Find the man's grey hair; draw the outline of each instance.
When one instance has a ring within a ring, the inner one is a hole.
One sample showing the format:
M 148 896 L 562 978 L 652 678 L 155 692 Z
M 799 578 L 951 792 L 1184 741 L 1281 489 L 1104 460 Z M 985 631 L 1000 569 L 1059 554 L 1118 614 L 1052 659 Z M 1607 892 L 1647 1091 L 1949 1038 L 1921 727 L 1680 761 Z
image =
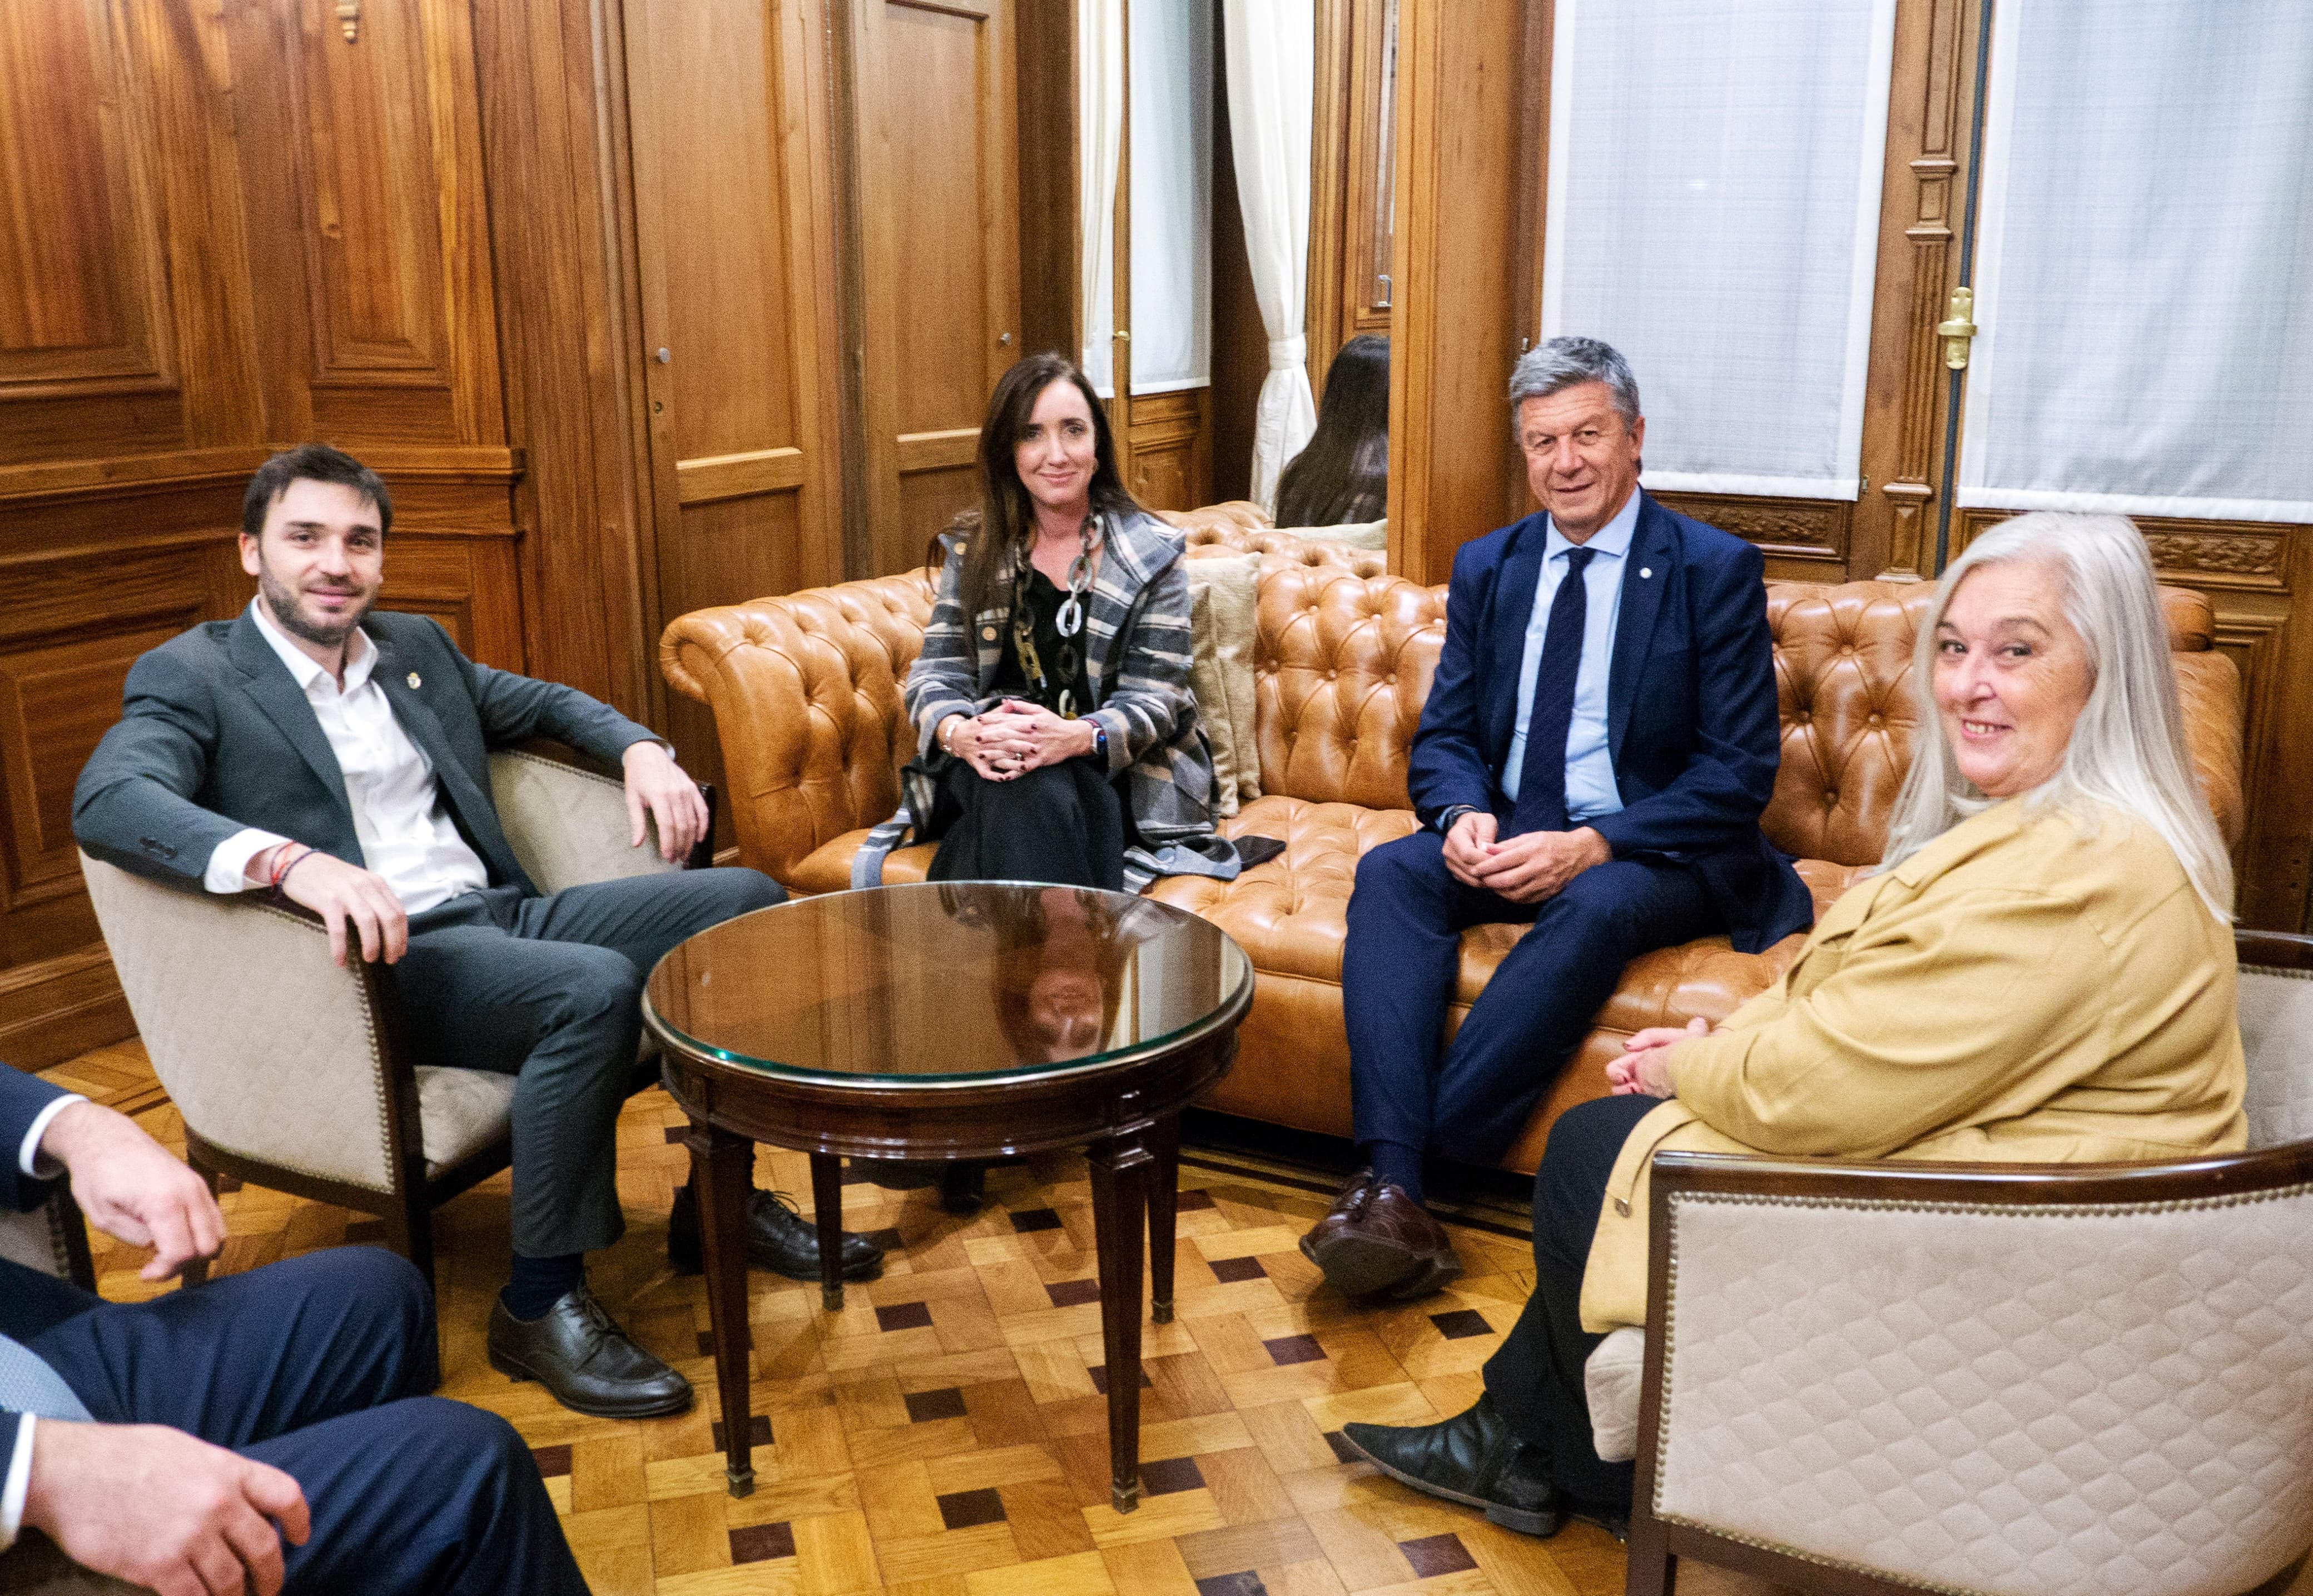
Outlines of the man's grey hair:
M 1980 536 L 1945 570 L 1916 636 L 1911 680 L 1917 725 L 1909 770 L 1896 800 L 1881 869 L 1891 869 L 1992 802 L 1962 776 L 1942 725 L 1933 682 L 1938 628 L 1957 589 L 1972 571 L 1986 566 L 2043 562 L 2062 574 L 2064 615 L 2086 647 L 2095 679 L 2056 775 L 2018 802 L 2062 803 L 2087 820 L 2101 807 L 2132 814 L 2168 843 L 2205 907 L 2221 923 L 2230 920 L 2235 884 L 2227 850 L 2193 769 L 2155 570 L 2142 537 L 2127 519 L 2115 515 L 2038 512 L 2007 520 Z
M 1518 358 L 1509 384 L 1508 398 L 1514 435 L 1523 403 L 1528 399 L 1545 398 L 1570 388 L 1592 381 L 1604 382 L 1609 390 L 1614 408 L 1628 428 L 1641 417 L 1639 390 L 1630 366 L 1618 351 L 1602 340 L 1579 336 L 1562 336 L 1545 340 Z

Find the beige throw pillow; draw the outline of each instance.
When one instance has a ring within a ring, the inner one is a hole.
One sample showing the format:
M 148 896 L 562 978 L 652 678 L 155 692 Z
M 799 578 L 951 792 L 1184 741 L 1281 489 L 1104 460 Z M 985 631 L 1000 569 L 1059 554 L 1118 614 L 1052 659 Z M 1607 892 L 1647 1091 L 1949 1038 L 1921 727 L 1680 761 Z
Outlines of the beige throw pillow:
M 1248 553 L 1189 557 L 1183 562 L 1191 590 L 1192 641 L 1192 685 L 1213 755 L 1215 813 L 1224 817 L 1236 814 L 1242 803 L 1260 796 L 1258 743 L 1254 729 L 1255 694 L 1253 675 L 1260 555 Z
M 1387 546 L 1387 521 L 1384 519 L 1368 522 L 1318 527 L 1279 528 L 1279 531 L 1297 539 L 1340 543 L 1362 550 L 1385 552 Z

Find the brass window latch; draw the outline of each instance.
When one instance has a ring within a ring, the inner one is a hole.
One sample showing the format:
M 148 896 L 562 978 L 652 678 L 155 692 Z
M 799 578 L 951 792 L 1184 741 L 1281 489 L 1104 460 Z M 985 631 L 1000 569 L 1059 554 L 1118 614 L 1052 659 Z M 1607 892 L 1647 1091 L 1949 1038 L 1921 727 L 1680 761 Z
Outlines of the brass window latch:
M 1948 305 L 1947 319 L 1937 326 L 1936 333 L 1945 340 L 1945 356 L 1948 368 L 1956 371 L 1965 369 L 1968 364 L 1971 341 L 1979 330 L 1973 319 L 1974 297 L 1972 287 L 1954 288 Z

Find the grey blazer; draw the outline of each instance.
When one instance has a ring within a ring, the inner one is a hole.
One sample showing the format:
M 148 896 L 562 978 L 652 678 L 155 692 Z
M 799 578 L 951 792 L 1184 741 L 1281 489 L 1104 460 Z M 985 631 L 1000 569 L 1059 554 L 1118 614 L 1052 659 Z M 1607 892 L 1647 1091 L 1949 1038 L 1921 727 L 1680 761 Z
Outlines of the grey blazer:
M 80 774 L 74 797 L 74 834 L 88 854 L 148 877 L 198 884 L 215 846 L 247 827 L 280 833 L 365 868 L 339 765 L 301 688 L 245 610 L 233 620 L 202 623 L 136 660 L 126 679 L 123 718 L 107 732 Z M 386 694 L 399 724 L 432 763 L 440 794 L 457 829 L 487 865 L 491 881 L 537 893 L 506 842 L 490 795 L 487 753 L 532 735 L 550 737 L 613 763 L 632 742 L 654 739 L 650 731 L 575 689 L 479 665 L 462 654 L 438 623 L 420 616 L 373 611 L 362 624 L 379 652 L 372 678 Z

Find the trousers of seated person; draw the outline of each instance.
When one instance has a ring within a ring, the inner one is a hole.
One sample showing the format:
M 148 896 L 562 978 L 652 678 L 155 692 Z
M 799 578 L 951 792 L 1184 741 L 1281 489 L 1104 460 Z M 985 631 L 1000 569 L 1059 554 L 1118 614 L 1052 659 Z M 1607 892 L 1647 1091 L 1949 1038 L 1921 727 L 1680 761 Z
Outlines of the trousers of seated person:
M 1077 758 L 1038 767 L 1013 779 L 989 782 L 961 759 L 950 759 L 939 776 L 945 798 L 960 811 L 944 835 L 927 875 L 932 881 L 1011 881 L 1121 890 L 1124 850 L 1130 845 L 1130 824 L 1117 785 L 1090 758 Z
M 11 1322 L 46 1321 L 46 1328 L 19 1337 L 55 1369 L 99 1423 L 167 1425 L 285 1471 L 299 1482 L 312 1514 L 306 1545 L 284 1547 L 286 1592 L 355 1595 L 423 1592 L 450 1596 L 586 1591 L 528 1448 L 502 1417 L 427 1394 L 438 1381 L 432 1293 L 409 1262 L 375 1248 L 346 1248 L 300 1257 L 135 1304 L 110 1304 L 46 1276 L 22 1282 L 29 1300 L 10 1310 Z
M 755 870 L 731 868 L 656 873 L 574 887 L 551 895 L 526 898 L 510 885 L 467 894 L 410 918 L 408 951 L 390 970 L 387 983 L 400 1038 L 418 1061 L 518 1074 L 512 1109 L 513 1167 L 512 1240 L 515 1254 L 541 1258 L 597 1250 L 616 1242 L 624 1229 L 615 1183 L 614 1127 L 637 1068 L 642 985 L 659 959 L 687 937 L 740 915 L 785 900 L 784 890 Z
M 1550 1459 L 1550 1476 L 1561 1491 L 1584 1503 L 1627 1513 L 1634 1484 L 1635 1464 L 1605 1462 L 1596 1456 L 1584 1378 L 1588 1357 L 1604 1337 L 1582 1329 L 1579 1306 L 1587 1262 L 1612 1170 L 1631 1131 L 1661 1100 L 1636 1093 L 1592 1101 L 1570 1109 L 1554 1121 L 1535 1181 L 1533 1212 L 1535 1285 L 1517 1321 L 1483 1369 L 1486 1390 L 1513 1434 Z
M 1361 1147 L 1382 1142 L 1442 1153 L 1468 1163 L 1493 1164 L 1508 1151 L 1614 989 L 1631 958 L 1725 929 L 1702 883 L 1684 865 L 1618 859 L 1585 870 L 1541 903 L 1520 905 L 1456 880 L 1444 860 L 1442 836 L 1426 829 L 1372 849 L 1360 859 L 1348 910 L 1341 988 L 1351 1065 L 1353 1137 Z M 1462 933 L 1482 922 L 1532 925 L 1501 960 L 1448 1047 L 1439 1046 L 1444 1021 L 1459 983 Z

